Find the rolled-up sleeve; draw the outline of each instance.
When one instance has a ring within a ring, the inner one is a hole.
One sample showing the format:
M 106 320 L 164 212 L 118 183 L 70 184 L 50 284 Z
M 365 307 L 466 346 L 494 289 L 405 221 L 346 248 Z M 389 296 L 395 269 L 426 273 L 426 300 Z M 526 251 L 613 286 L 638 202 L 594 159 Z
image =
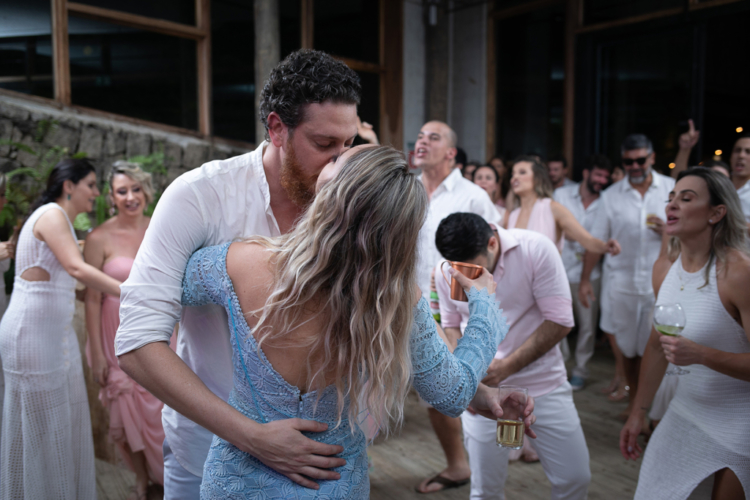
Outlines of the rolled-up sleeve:
M 560 255 L 554 243 L 547 238 L 539 238 L 534 240 L 529 249 L 532 257 L 531 261 L 532 269 L 532 288 L 535 301 L 541 312 L 544 319 L 566 327 L 574 327 L 574 321 L 570 288 L 564 266 Z
M 440 270 L 440 264 L 446 261 L 441 261 L 435 269 L 435 283 L 439 299 L 440 317 L 440 323 L 443 328 L 459 328 L 462 320 L 461 315 L 456 306 L 456 304 L 450 297 L 450 288 Z M 447 270 L 447 266 L 443 267 Z
M 208 231 L 203 207 L 193 186 L 179 177 L 164 192 L 154 213 L 128 278 L 121 286 L 120 324 L 115 339 L 115 349 L 118 356 L 155 342 L 168 342 L 181 312 L 182 281 L 188 260 L 193 253 L 204 245 Z

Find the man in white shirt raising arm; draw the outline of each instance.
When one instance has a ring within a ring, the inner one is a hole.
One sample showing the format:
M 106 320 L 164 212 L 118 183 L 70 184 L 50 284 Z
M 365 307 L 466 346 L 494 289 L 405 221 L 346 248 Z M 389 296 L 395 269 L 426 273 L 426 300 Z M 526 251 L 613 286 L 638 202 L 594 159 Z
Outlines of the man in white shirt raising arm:
M 350 146 L 357 133 L 357 110 L 361 89 L 358 76 L 344 64 L 320 51 L 300 50 L 290 55 L 273 70 L 262 91 L 260 111 L 267 138 L 255 151 L 222 161 L 212 161 L 175 179 L 161 198 L 127 281 L 121 286 L 121 323 L 114 343 L 122 369 L 166 404 L 163 414 L 165 471 L 164 475 L 165 499 L 199 499 L 203 467 L 214 432 L 301 485 L 317 489 L 314 479 L 337 479 L 340 475 L 328 469 L 346 464 L 345 460 L 331 456 L 341 452 L 343 447 L 319 443 L 301 434 L 326 430 L 326 424 L 294 419 L 258 424 L 226 404 L 232 385 L 231 345 L 226 314 L 220 305 L 181 308 L 181 284 L 188 259 L 197 249 L 255 235 L 274 236 L 288 232 L 313 197 L 316 179 L 325 165 Z M 177 355 L 167 346 L 175 323 L 180 320 Z

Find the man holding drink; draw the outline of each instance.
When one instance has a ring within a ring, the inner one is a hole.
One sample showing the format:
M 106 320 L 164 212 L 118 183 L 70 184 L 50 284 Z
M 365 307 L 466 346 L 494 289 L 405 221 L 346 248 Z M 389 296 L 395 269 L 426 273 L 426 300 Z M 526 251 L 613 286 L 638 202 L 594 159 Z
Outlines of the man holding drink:
M 524 388 L 535 400 L 536 423 L 534 429 L 538 437 L 534 445 L 546 474 L 552 485 L 552 499 L 582 499 L 586 497 L 590 478 L 589 455 L 558 342 L 567 335 L 574 323 L 567 276 L 557 248 L 546 236 L 527 230 L 494 228 L 478 215 L 467 213 L 456 213 L 445 218 L 437 228 L 436 245 L 442 256 L 448 260 L 485 267 L 492 273 L 498 285 L 496 294 L 509 324 L 509 333 L 500 345 L 483 383 L 493 387 L 502 384 L 503 398 L 511 403 L 525 397 Z M 472 475 L 471 499 L 503 499 L 509 450 L 520 446 L 520 429 L 509 431 L 517 422 L 494 422 L 466 412 L 462 416 L 464 442 L 469 454 Z M 441 277 L 436 279 L 442 323 L 446 334 L 453 343 L 460 337 L 469 317 L 468 304 L 451 299 L 449 285 Z M 501 441 L 508 439 L 507 447 L 498 446 L 498 436 Z

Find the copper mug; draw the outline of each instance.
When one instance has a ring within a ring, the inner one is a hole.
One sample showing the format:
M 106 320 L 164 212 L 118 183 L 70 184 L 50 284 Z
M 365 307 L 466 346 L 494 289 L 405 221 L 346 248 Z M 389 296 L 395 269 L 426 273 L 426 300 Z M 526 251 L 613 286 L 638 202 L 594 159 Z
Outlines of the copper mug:
M 457 271 L 472 280 L 477 279 L 482 274 L 483 270 L 482 266 L 460 262 L 448 261 L 443 261 L 440 266 L 440 270 L 450 287 L 450 298 L 457 301 L 468 302 L 468 298 L 464 290 L 458 281 L 458 280 L 453 279 L 449 281 L 443 269 L 443 265 L 447 263 Z

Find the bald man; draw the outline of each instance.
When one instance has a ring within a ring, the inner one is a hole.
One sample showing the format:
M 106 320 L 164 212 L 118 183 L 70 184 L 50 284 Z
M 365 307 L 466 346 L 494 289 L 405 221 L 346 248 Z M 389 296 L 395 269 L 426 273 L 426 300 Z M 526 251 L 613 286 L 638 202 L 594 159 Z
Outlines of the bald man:
M 432 270 L 442 258 L 436 247 L 435 236 L 439 224 L 448 215 L 459 212 L 470 212 L 483 217 L 488 223 L 501 224 L 501 217 L 486 192 L 481 188 L 463 177 L 459 169 L 454 168 L 455 164 L 457 137 L 454 131 L 445 123 L 438 121 L 429 121 L 421 128 L 416 141 L 413 165 L 421 170 L 420 178 L 424 185 L 430 200 L 425 222 L 419 234 L 419 256 L 417 266 L 417 282 L 426 300 L 430 301 L 430 281 Z M 431 492 L 466 484 L 471 474 L 462 439 L 460 419 L 452 419 L 429 407 L 430 420 L 445 453 L 448 467 L 433 477 L 424 480 L 417 488 L 420 492 Z

